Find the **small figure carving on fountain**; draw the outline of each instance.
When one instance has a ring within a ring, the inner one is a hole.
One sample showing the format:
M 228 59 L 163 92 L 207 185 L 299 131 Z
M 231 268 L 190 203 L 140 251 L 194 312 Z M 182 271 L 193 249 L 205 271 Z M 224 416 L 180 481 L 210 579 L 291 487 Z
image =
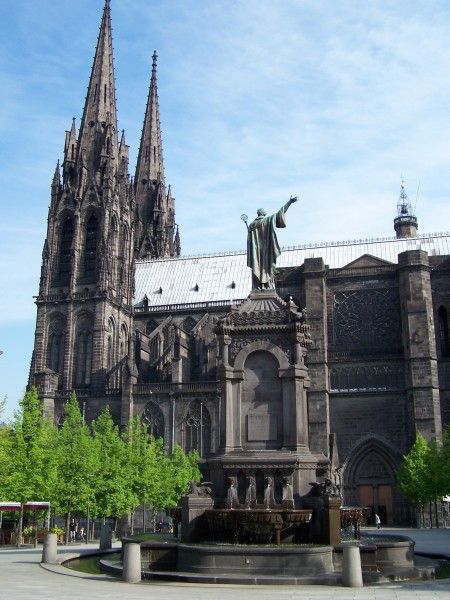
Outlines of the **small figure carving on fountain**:
M 232 509 L 238 506 L 239 504 L 238 496 L 236 487 L 236 483 L 235 478 L 230 477 L 229 480 L 230 484 L 227 493 L 227 508 Z
M 189 495 L 197 497 L 212 497 L 212 482 L 201 482 L 201 483 L 191 480 L 189 483 Z
M 317 496 L 340 497 L 340 491 L 337 487 L 329 478 L 325 477 L 323 483 L 315 482 L 310 482 L 311 489 L 306 496 Z
M 290 476 L 283 478 L 282 499 L 282 503 L 284 508 L 289 508 L 293 509 L 294 507 L 293 489 Z
M 335 495 L 341 497 L 342 499 L 342 465 L 340 465 L 334 469 L 332 474 L 333 480 L 333 484 L 335 492 Z
M 256 503 L 256 488 L 255 477 L 253 476 L 249 476 L 248 481 L 248 486 L 246 491 L 245 506 L 249 509 L 254 507 Z
M 264 493 L 264 505 L 267 510 L 273 507 L 274 505 L 274 492 L 273 481 L 272 477 L 268 476 L 265 480 L 266 486 Z

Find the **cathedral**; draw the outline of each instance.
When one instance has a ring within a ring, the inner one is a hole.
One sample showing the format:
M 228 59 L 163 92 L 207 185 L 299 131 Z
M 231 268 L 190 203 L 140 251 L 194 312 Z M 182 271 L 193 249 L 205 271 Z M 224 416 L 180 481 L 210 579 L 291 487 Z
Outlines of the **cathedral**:
M 175 201 L 165 179 L 157 86 L 157 57 L 155 52 L 135 175 L 130 177 L 127 142 L 117 126 L 110 6 L 106 0 L 80 125 L 73 122 L 65 137 L 63 162 L 57 164 L 52 181 L 47 233 L 43 248 L 30 383 L 38 388 L 45 415 L 60 423 L 65 403 L 74 389 L 88 423 L 108 405 L 116 422 L 123 427 L 132 416 L 140 416 L 153 435 L 163 437 L 169 452 L 175 444 L 198 451 L 206 478 L 213 477 L 219 466 L 238 478 L 256 467 L 248 457 L 263 457 L 275 476 L 307 467 L 309 474 L 296 482 L 298 493 L 309 491 L 306 483 L 334 470 L 346 504 L 372 506 L 385 524 L 405 524 L 411 521 L 411 508 L 396 487 L 396 472 L 419 431 L 428 439 L 438 437 L 450 418 L 450 341 L 448 316 L 450 309 L 450 234 L 418 234 L 418 223 L 402 183 L 392 238 L 300 245 L 283 250 L 277 262 L 276 298 L 251 301 L 252 281 L 244 252 L 191 256 L 180 256 L 180 235 L 175 220 Z

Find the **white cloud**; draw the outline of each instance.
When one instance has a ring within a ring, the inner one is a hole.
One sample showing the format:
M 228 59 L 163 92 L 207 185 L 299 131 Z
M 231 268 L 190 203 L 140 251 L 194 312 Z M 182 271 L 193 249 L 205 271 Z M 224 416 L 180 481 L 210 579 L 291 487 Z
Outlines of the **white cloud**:
M 413 201 L 420 180 L 417 214 L 421 232 L 447 229 L 450 218 L 450 113 L 450 8 L 445 1 L 400 0 L 396 3 L 310 0 L 247 0 L 235 2 L 186 0 L 123 0 L 112 2 L 119 127 L 125 127 L 134 169 L 148 88 L 152 51 L 157 48 L 159 92 L 167 179 L 175 196 L 184 253 L 244 248 L 246 231 L 239 218 L 244 211 L 251 217 L 259 206 L 275 211 L 293 192 L 303 199 L 289 211 L 287 229 L 279 233 L 282 244 L 391 235 L 401 174 L 406 178 L 408 193 Z M 75 115 L 79 124 L 97 34 L 103 0 L 49 3 L 44 0 L 5 0 L 0 25 L 0 85 L 3 95 L 0 111 L 0 171 L 2 221 L 0 232 L 0 277 L 4 284 L 0 301 L 1 319 L 28 319 L 34 312 L 31 296 L 36 293 L 52 175 L 56 158 L 61 157 L 65 131 Z

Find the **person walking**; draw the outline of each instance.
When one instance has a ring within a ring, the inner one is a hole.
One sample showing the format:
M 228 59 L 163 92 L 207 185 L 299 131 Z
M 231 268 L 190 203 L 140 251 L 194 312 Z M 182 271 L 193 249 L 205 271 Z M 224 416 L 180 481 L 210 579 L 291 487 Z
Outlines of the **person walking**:
M 378 514 L 375 514 L 375 522 L 377 529 L 380 529 L 381 522 L 380 518 Z

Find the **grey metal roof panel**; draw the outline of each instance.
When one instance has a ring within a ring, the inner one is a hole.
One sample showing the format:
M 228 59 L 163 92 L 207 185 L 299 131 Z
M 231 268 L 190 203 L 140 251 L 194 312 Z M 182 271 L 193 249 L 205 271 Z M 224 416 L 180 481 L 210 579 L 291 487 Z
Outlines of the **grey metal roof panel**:
M 230 302 L 247 297 L 251 290 L 251 271 L 246 265 L 246 252 L 235 252 L 181 257 L 174 259 L 165 259 L 149 261 L 138 261 L 136 265 L 136 286 L 135 299 L 138 304 L 147 296 L 149 306 L 155 306 L 226 301 Z M 427 251 L 429 255 L 450 255 L 450 233 L 420 235 L 415 238 L 387 238 L 341 242 L 332 242 L 301 245 L 282 249 L 282 253 L 277 262 L 277 267 L 290 267 L 301 266 L 306 258 L 316 258 L 321 257 L 330 268 L 341 268 L 365 254 L 371 255 L 395 264 L 398 259 L 398 254 L 406 250 L 419 249 Z

